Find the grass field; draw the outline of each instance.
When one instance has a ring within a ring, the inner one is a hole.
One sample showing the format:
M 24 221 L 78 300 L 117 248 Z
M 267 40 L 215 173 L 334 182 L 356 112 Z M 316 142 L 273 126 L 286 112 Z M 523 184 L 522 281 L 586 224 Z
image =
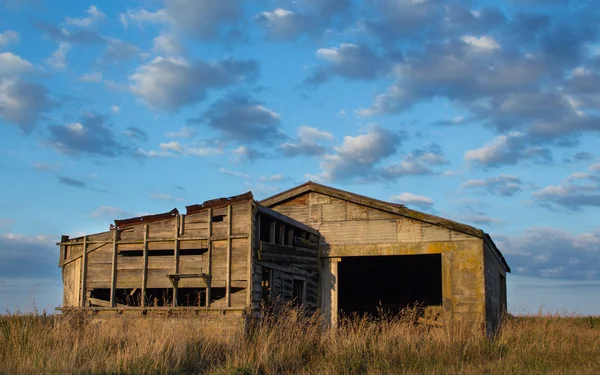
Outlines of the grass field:
M 377 320 L 355 319 L 344 322 L 335 334 L 321 330 L 317 317 L 299 322 L 291 310 L 278 319 L 269 319 L 259 326 L 247 337 L 234 334 L 227 335 L 197 320 L 179 319 L 114 319 L 111 324 L 102 325 L 76 314 L 70 318 L 32 314 L 13 314 L 0 316 L 0 374 L 181 374 L 196 373 L 219 374 L 395 374 L 399 373 L 418 374 L 600 374 L 600 317 L 584 317 L 557 315 L 537 315 L 506 318 L 502 329 L 492 340 L 482 337 L 474 325 L 458 323 L 453 328 L 414 325 L 411 318 L 390 318 Z

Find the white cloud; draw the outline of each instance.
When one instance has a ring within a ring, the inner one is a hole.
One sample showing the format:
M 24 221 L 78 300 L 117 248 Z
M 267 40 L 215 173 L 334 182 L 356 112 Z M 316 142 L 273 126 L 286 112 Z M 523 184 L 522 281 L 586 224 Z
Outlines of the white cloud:
M 473 179 L 465 181 L 462 185 L 463 188 L 482 188 L 492 194 L 504 196 L 511 196 L 521 190 L 521 180 L 519 177 L 511 175 L 501 175 L 481 180 Z
M 318 143 L 318 141 L 334 141 L 335 137 L 330 132 L 322 131 L 316 128 L 305 126 L 299 127 L 297 132 L 298 136 L 298 142 L 288 142 L 284 143 L 279 146 L 281 152 L 288 156 L 305 155 L 310 156 L 321 155 L 326 152 L 326 147 Z
M 42 115 L 46 111 L 51 107 L 50 100 L 47 95 L 47 91 L 44 87 L 34 83 L 26 82 L 13 78 L 11 79 L 0 79 L 0 118 L 8 122 L 19 126 L 22 130 L 27 131 L 31 130 L 36 122 Z
M 159 144 L 160 151 L 139 149 L 136 154 L 137 156 L 153 158 L 160 157 L 194 156 L 207 156 L 223 154 L 223 149 L 218 147 L 199 147 L 195 145 L 185 145 L 179 142 L 173 141 L 169 142 Z
M 324 155 L 320 167 L 322 171 L 319 175 L 307 175 L 307 177 L 313 179 L 321 181 L 329 181 L 360 178 L 358 179 L 378 178 L 379 171 L 374 168 L 375 164 L 387 157 L 395 153 L 402 140 L 400 135 L 391 131 L 380 127 L 371 123 L 366 133 L 356 136 L 345 136 L 343 140 L 342 145 L 334 148 L 335 153 Z
M 86 11 L 88 16 L 79 18 L 66 17 L 65 22 L 66 24 L 75 26 L 85 28 L 92 26 L 100 22 L 105 19 L 106 15 L 98 9 L 95 5 L 91 5 Z
M 34 70 L 33 65 L 28 61 L 21 58 L 21 57 L 10 52 L 4 52 L 0 54 L 0 77 L 5 76 L 9 76 L 18 75 Z
M 535 159 L 546 160 L 550 159 L 548 151 L 542 147 L 530 145 L 530 141 L 527 139 L 526 134 L 518 132 L 510 132 L 506 135 L 502 135 L 498 136 L 488 143 L 479 149 L 467 150 L 464 155 L 464 159 L 469 162 L 480 164 L 484 166 L 494 166 L 514 164 L 524 159 Z
M 129 23 L 134 23 L 141 27 L 142 25 L 147 24 L 166 24 L 171 22 L 172 20 L 168 14 L 164 9 L 157 10 L 156 12 L 152 12 L 145 9 L 139 9 L 133 10 L 129 9 L 126 13 L 121 13 L 119 16 L 120 20 L 124 27 L 128 27 Z
M 176 36 L 172 34 L 163 34 L 158 36 L 153 39 L 153 51 L 159 54 L 163 53 L 167 55 L 179 55 L 183 52 L 183 47 Z
M 0 34 L 0 47 L 13 43 L 18 43 L 20 40 L 20 36 L 18 32 L 11 30 L 7 30 L 1 33 Z
M 241 145 L 232 151 L 235 157 L 234 160 L 237 162 L 242 162 L 247 161 L 252 162 L 257 159 L 265 156 L 265 154 L 258 151 L 253 148 L 243 145 Z
M 204 99 L 207 89 L 224 87 L 244 80 L 255 75 L 258 69 L 256 62 L 252 61 L 242 61 L 230 59 L 212 62 L 199 61 L 191 62 L 179 57 L 156 57 L 151 61 L 138 67 L 134 73 L 129 76 L 130 85 L 129 90 L 136 95 L 148 106 L 157 110 L 174 111 L 185 105 L 193 104 Z
M 94 72 L 90 73 L 86 73 L 82 75 L 79 79 L 79 80 L 83 82 L 94 83 L 98 83 L 102 82 L 102 78 L 103 76 L 101 72 Z
M 298 135 L 301 140 L 307 142 L 314 142 L 318 140 L 323 140 L 332 141 L 336 140 L 332 133 L 326 131 L 322 131 L 316 128 L 312 127 L 305 126 L 301 126 L 298 130 Z
M 192 128 L 187 126 L 183 126 L 179 131 L 171 132 L 167 132 L 164 134 L 168 137 L 172 137 L 177 138 L 181 137 L 182 138 L 194 138 L 198 135 L 196 130 Z
M 110 107 L 111 112 L 115 114 L 120 113 L 121 109 L 121 107 L 113 105 L 113 106 Z
M 71 45 L 65 42 L 61 42 L 56 50 L 52 54 L 49 58 L 45 60 L 45 63 L 51 67 L 56 70 L 63 70 L 67 68 L 67 62 L 66 60 L 68 51 L 71 49 Z
M 172 151 L 177 153 L 181 153 L 185 150 L 182 144 L 181 143 L 172 141 L 174 142 L 162 143 L 160 145 L 160 149 L 166 151 Z
M 463 42 L 468 44 L 475 48 L 488 51 L 497 50 L 501 48 L 499 44 L 492 38 L 488 36 L 482 36 L 478 38 L 474 36 L 466 35 L 461 38 Z

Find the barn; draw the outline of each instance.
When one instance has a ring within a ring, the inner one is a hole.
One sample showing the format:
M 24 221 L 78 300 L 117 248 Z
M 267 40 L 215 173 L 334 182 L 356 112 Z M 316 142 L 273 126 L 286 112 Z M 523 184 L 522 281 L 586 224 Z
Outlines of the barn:
M 485 321 L 489 329 L 497 326 L 502 313 L 506 311 L 506 273 L 511 270 L 489 235 L 473 227 L 407 208 L 402 205 L 377 200 L 312 182 L 308 182 L 258 202 L 248 193 L 233 197 L 210 200 L 198 205 L 187 206 L 185 215 L 174 209 L 170 212 L 115 221 L 109 231 L 73 238 L 61 237 L 59 265 L 62 269 L 64 290 L 62 310 L 83 310 L 95 315 L 149 315 L 168 316 L 189 314 L 215 317 L 219 320 L 241 321 L 260 316 L 261 304 L 277 301 L 302 304 L 309 310 L 321 309 L 327 325 L 336 326 L 340 316 L 356 313 L 374 313 L 382 309 L 394 312 L 415 303 L 423 305 L 426 319 L 435 320 L 445 316 Z

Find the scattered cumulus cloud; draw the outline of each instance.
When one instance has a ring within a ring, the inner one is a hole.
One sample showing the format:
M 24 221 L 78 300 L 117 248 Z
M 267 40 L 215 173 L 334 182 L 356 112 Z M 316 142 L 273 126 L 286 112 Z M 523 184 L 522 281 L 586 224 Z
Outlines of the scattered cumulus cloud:
M 349 10 L 351 6 L 351 0 L 306 0 L 301 2 L 293 2 L 288 9 L 281 7 L 258 13 L 254 18 L 255 22 L 263 29 L 267 38 L 280 41 L 287 40 L 292 40 L 302 36 L 313 38 L 321 36 L 329 27 L 334 25 L 341 26 L 348 22 L 345 15 Z
M 279 128 L 280 122 L 280 115 L 276 112 L 264 106 L 264 104 L 256 100 L 248 94 L 240 93 L 234 93 L 225 96 L 214 102 L 204 113 L 200 118 L 187 120 L 191 123 L 198 123 L 205 124 L 212 129 L 219 132 L 224 136 L 241 141 L 262 142 L 268 142 L 277 139 L 282 138 L 283 134 Z
M 569 177 L 557 185 L 550 185 L 532 193 L 532 196 L 537 203 L 542 206 L 550 209 L 561 208 L 571 211 L 579 211 L 587 207 L 600 207 L 600 174 L 596 173 L 589 173 L 579 172 L 570 175 Z
M 552 279 L 585 280 L 600 281 L 600 228 L 584 233 L 571 233 L 561 229 L 536 227 L 526 230 L 522 235 L 514 236 L 495 235 L 494 239 L 498 247 L 502 250 L 514 273 L 527 276 Z
M 18 126 L 22 131 L 27 132 L 31 131 L 35 125 L 53 105 L 50 99 L 46 88 L 38 84 L 21 80 L 17 78 L 10 78 L 4 79 L 0 78 L 0 118 L 8 123 Z
M 34 70 L 33 65 L 28 61 L 10 52 L 4 52 L 0 54 L 0 78 L 4 77 L 8 77 L 15 76 L 30 72 Z
M 475 37 L 475 36 L 466 35 L 461 38 L 462 41 L 473 47 L 477 49 L 485 50 L 487 51 L 500 49 L 500 45 L 492 38 L 488 36 Z
M 76 156 L 81 155 L 88 155 L 114 157 L 130 151 L 129 146 L 121 141 L 116 135 L 112 127 L 108 125 L 106 117 L 95 113 L 84 113 L 79 121 L 68 123 L 64 125 L 52 125 L 48 126 L 47 145 L 62 153 Z
M 71 49 L 71 45 L 66 42 L 60 42 L 58 47 L 45 62 L 46 64 L 55 70 L 65 70 L 67 67 L 67 54 Z
M 511 132 L 506 135 L 500 135 L 479 149 L 467 150 L 464 155 L 466 161 L 486 167 L 498 167 L 504 165 L 513 165 L 523 160 L 531 160 L 539 162 L 550 162 L 552 158 L 548 149 L 533 144 L 524 133 L 515 132 Z
M 335 137 L 329 132 L 320 130 L 314 127 L 302 126 L 298 128 L 297 135 L 297 140 L 294 142 L 287 142 L 280 145 L 279 150 L 286 156 L 292 157 L 298 155 L 315 156 L 324 155 L 327 151 L 327 147 L 319 142 L 331 142 L 335 141 Z
M 258 159 L 266 156 L 266 154 L 248 146 L 242 145 L 233 150 L 232 152 L 234 155 L 234 162 L 243 162 L 247 161 L 251 163 Z
M 87 16 L 78 18 L 70 17 L 65 17 L 65 24 L 83 28 L 87 28 L 93 26 L 94 26 L 103 21 L 106 17 L 106 15 L 98 9 L 95 5 L 91 5 L 86 11 Z
M 0 47 L 2 47 L 11 44 L 16 44 L 20 42 L 20 35 L 18 32 L 11 30 L 5 30 L 4 32 L 0 33 Z
M 314 179 L 318 181 L 357 180 L 366 180 L 378 178 L 378 172 L 375 167 L 380 162 L 384 159 L 396 153 L 403 140 L 403 136 L 400 134 L 373 124 L 371 124 L 365 133 L 357 136 L 345 136 L 341 145 L 334 147 L 334 153 L 327 154 L 323 155 L 320 165 L 321 171 L 318 175 L 306 175 L 310 179 Z
M 498 175 L 500 176 L 490 177 L 486 179 L 473 179 L 465 181 L 461 186 L 466 189 L 479 188 L 483 189 L 489 193 L 494 195 L 505 196 L 512 196 L 516 193 L 522 191 L 522 182 L 519 177 L 510 175 Z
M 129 88 L 132 93 L 139 97 L 141 101 L 153 109 L 165 111 L 176 111 L 182 107 L 196 103 L 204 99 L 208 90 L 222 88 L 238 83 L 254 79 L 258 72 L 258 65 L 257 61 L 229 59 L 208 62 L 200 60 L 191 62 L 179 57 L 156 57 L 151 61 L 138 67 L 134 73 L 129 76 L 130 83 Z
M 305 82 L 309 84 L 320 84 L 329 80 L 336 76 L 351 80 L 372 80 L 389 72 L 392 66 L 390 58 L 386 56 L 382 56 L 366 44 L 358 44 L 342 43 L 339 47 L 321 48 L 317 50 L 317 56 L 325 63 L 316 67 L 311 75 Z

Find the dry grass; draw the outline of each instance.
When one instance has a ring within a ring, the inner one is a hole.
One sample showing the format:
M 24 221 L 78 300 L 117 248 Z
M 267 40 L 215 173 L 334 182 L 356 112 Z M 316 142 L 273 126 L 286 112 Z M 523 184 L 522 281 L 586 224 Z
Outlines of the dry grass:
M 15 314 L 0 317 L 0 374 L 180 374 L 197 373 L 220 374 L 391 374 L 401 373 L 470 374 L 600 374 L 600 317 L 581 317 L 558 315 L 541 315 L 506 318 L 501 332 L 491 340 L 475 333 L 477 327 L 467 322 L 455 323 L 455 329 L 426 327 L 412 324 L 412 317 L 382 319 L 378 320 L 356 319 L 343 322 L 336 334 L 322 330 L 316 317 L 298 320 L 294 311 L 288 311 L 279 319 L 271 317 L 255 327 L 247 337 L 235 332 L 226 333 L 199 319 L 112 319 L 110 323 L 94 321 L 81 316 L 45 316 L 37 314 Z

